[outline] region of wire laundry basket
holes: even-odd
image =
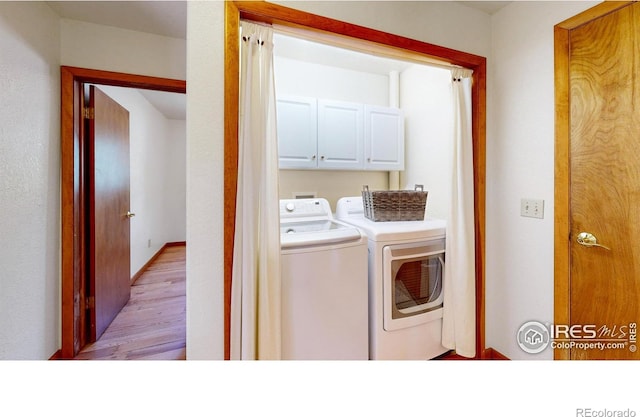
[[[364,185],[362,193],[365,217],[375,222],[396,221],[419,221],[424,220],[428,192],[424,190],[423,185],[415,185],[415,190],[375,191],[370,191],[368,185]]]

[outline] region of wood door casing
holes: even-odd
[[[99,338],[130,298],[130,220],[126,215],[130,208],[129,175],[130,168],[129,145],[129,112],[95,86],[90,86],[90,107],[93,113],[89,119],[89,159],[91,168],[89,174],[89,252],[90,264],[89,277],[89,297],[92,301],[89,306],[89,341],[93,342]]]
[[[640,165],[636,159],[640,150],[638,117],[639,103],[635,93],[640,88],[637,63],[640,56],[640,39],[635,36],[639,29],[640,7],[637,3],[626,7],[618,3],[599,6],[584,13],[587,20],[581,22],[578,17],[556,27],[556,121],[556,282],[555,323],[576,326],[594,325],[597,332],[595,339],[626,342],[623,348],[587,349],[556,349],[554,357],[562,359],[636,359],[640,357],[629,337],[630,327],[638,321],[640,288],[640,246],[634,244],[633,238],[640,230],[640,219],[634,213],[640,202]],[[611,248],[586,247],[575,241],[579,232],[589,232],[595,235],[600,243]],[[589,338],[577,337],[574,342],[590,342]],[[603,326],[612,331],[608,335]]]
[[[87,338],[84,332],[84,300],[83,291],[86,279],[86,264],[88,263],[86,247],[87,231],[85,227],[87,214],[86,197],[88,192],[85,178],[88,162],[85,154],[86,142],[81,115],[83,104],[83,83],[89,83],[181,93],[186,93],[186,81],[67,66],[60,66],[61,86],[61,342],[60,357],[65,359],[74,357],[86,342]]]
[[[348,48],[411,61],[447,63],[473,69],[472,108],[473,162],[474,168],[474,201],[476,296],[476,358],[485,357],[485,333],[485,311],[484,288],[485,266],[486,170],[486,85],[487,63],[484,57],[325,17],[262,1],[226,1],[225,6],[225,107],[224,128],[225,134],[224,177],[224,220],[225,224],[224,237],[224,305],[225,359],[230,358],[230,329],[231,279],[235,222],[235,191],[237,184],[239,58],[239,23],[241,18],[270,24],[277,24],[290,30],[297,30]]]

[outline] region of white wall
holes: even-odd
[[[187,254],[187,359],[224,359],[223,261],[224,243],[224,225],[223,221],[224,195],[223,189],[224,141],[224,2],[209,2],[189,2],[187,12],[188,23],[187,32],[187,194],[187,240],[189,244]]]
[[[370,190],[387,190],[389,186],[388,176],[387,172],[371,171],[348,171],[320,170],[314,171],[292,170],[280,170],[280,176],[279,180],[280,190],[280,198],[295,198],[293,192],[316,192],[318,197],[326,198],[330,204],[333,212],[335,213],[336,205],[339,198],[347,196],[357,196],[361,195],[363,185],[369,185]]]
[[[85,22],[61,18],[60,22],[62,47],[61,52],[61,60],[63,65],[128,73],[177,79],[186,80],[186,43],[184,39],[178,39]]]
[[[487,143],[487,211],[486,234],[486,344],[513,359],[552,359],[551,349],[536,355],[525,354],[516,344],[516,331],[523,323],[530,320],[553,322],[553,265],[554,129],[553,26],[558,23],[592,6],[597,2],[513,2],[492,17],[492,53],[493,60],[489,61],[490,94]],[[520,201],[522,197],[545,199],[544,220],[519,217]]]
[[[60,243],[60,166],[59,113],[60,109],[59,58],[59,29],[57,16],[44,3],[26,2],[0,2],[0,245],[0,359],[47,359],[59,348],[60,300],[59,295]]]
[[[164,205],[166,217],[171,220],[170,224],[165,225],[166,234],[164,239],[168,242],[186,241],[186,139],[186,120],[180,120],[166,119],[167,134],[170,139],[167,143],[167,157],[171,159],[171,163],[167,164],[166,168],[165,183],[170,192],[164,194],[165,198]]]
[[[427,216],[442,219],[448,219],[449,213],[451,189],[451,161],[450,157],[453,123],[453,107],[451,89],[451,72],[447,69],[415,65],[400,74],[400,106],[405,114],[405,171],[400,173],[400,189],[413,189],[415,184],[423,184],[428,193],[427,202]]]
[[[323,65],[275,56],[274,61],[274,66],[276,94],[295,95],[354,102],[383,106],[389,106],[389,76],[346,69],[329,65]]]
[[[130,210],[136,214],[130,221],[131,261],[131,275],[135,275],[166,242],[186,241],[186,211],[185,207],[186,195],[186,166],[185,161],[186,127],[184,123],[172,123],[161,113],[136,89],[107,86],[97,86],[122,106],[129,111],[130,136]],[[182,198],[182,204],[175,203]],[[175,129],[181,125],[183,130]]]
[[[451,1],[292,1],[280,0],[272,2],[285,6],[383,31],[466,52],[488,57],[491,49],[491,35],[490,16],[485,13]]]

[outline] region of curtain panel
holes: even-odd
[[[442,342],[443,346],[450,349],[455,349],[457,354],[467,357],[472,357],[476,355],[475,341],[476,337],[475,308],[475,240],[473,162],[471,90],[472,82],[472,71],[464,68],[453,68],[452,73],[452,85],[454,121],[452,149],[452,166],[451,203],[446,235],[446,264],[444,276],[444,296]]]
[[[236,202],[236,222],[231,295],[231,359],[281,359],[280,252],[278,169],[278,158],[276,128],[276,108],[273,65],[273,31],[271,27],[242,21],[241,25],[240,50],[240,71],[238,180]]]

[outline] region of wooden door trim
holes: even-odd
[[[484,301],[485,257],[486,136],[486,58],[479,56],[352,24],[261,1],[227,1],[225,5],[225,72],[224,205],[224,295],[224,348],[225,360],[230,358],[230,318],[231,286],[235,217],[235,205],[237,178],[238,130],[239,43],[238,38],[240,18],[292,28],[301,28],[321,34],[328,34],[359,42],[367,42],[371,45],[380,45],[390,51],[396,51],[404,56],[417,58],[422,62],[425,58],[473,69],[472,107],[473,123],[472,128],[474,156],[474,204],[476,237],[476,357],[480,358],[485,348],[484,325],[485,311]]]
[[[186,81],[105,71],[65,66],[61,66],[61,354],[61,358],[73,358],[81,347],[75,341],[80,337],[84,338],[83,319],[80,307],[84,301],[83,291],[86,274],[86,232],[85,228],[86,210],[84,203],[86,195],[86,185],[83,180],[83,173],[86,167],[82,127],[80,118],[82,98],[81,84],[89,83],[181,93],[186,93]]]
[[[570,121],[570,81],[569,64],[571,31],[585,24],[622,8],[633,2],[603,2],[554,26],[555,127],[555,177],[554,206],[555,217],[554,224],[554,323],[561,324],[570,324]],[[570,358],[569,350],[565,349],[554,350],[554,359],[561,360]]]

